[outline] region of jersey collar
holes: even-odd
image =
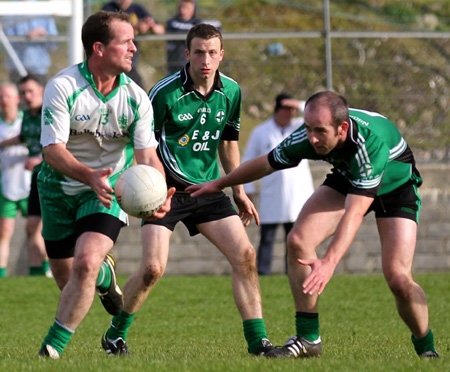
[[[185,66],[183,70],[181,72],[181,81],[184,88],[186,92],[194,92],[201,98],[205,100],[206,100],[211,96],[214,91],[223,89],[223,84],[218,69],[216,72],[213,86],[210,92],[207,96],[204,96],[197,91],[195,90],[194,83],[192,79],[189,74],[188,69],[190,65],[189,61]]]
[[[78,69],[81,74],[88,82],[96,94],[102,101],[106,101],[113,97],[117,92],[119,87],[123,85],[129,84],[132,80],[124,73],[119,74],[119,83],[117,87],[106,97],[105,97],[98,91],[94,81],[92,73],[88,69],[88,64],[86,60],[78,65]]]
[[[347,137],[342,148],[332,150],[330,153],[333,157],[337,157],[337,158],[348,155],[350,156],[354,154],[358,151],[357,145],[358,137],[358,128],[356,122],[350,118],[350,123]]]

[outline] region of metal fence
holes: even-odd
[[[305,99],[314,92],[328,88],[331,81],[331,88],[344,95],[352,106],[381,112],[395,122],[422,160],[449,160],[450,149],[450,33],[431,34],[419,33],[333,33],[330,46],[331,52],[327,60],[326,49],[326,39],[322,33],[293,33],[253,34],[225,34],[225,57],[220,70],[238,81],[243,91],[243,135],[246,136],[246,119],[250,127],[269,116],[273,108],[273,99],[280,91],[288,92],[301,99]],[[149,88],[165,74],[167,66],[165,56],[165,41],[161,39],[142,38],[140,68]]]
[[[303,100],[313,93],[330,87],[336,91],[346,96],[351,106],[380,112],[396,123],[420,159],[424,161],[448,161],[450,156],[450,32],[342,32],[322,30],[309,32],[243,33],[224,33],[225,45],[225,57],[220,70],[239,82],[243,92],[242,144],[253,127],[272,113],[274,97],[283,90]],[[146,90],[150,89],[167,72],[166,51],[167,40],[185,36],[157,35],[138,36],[140,56],[139,69],[144,79]],[[58,38],[60,47],[52,56],[53,62],[50,75],[67,66],[68,61],[67,39],[63,36]],[[0,71],[1,80],[7,79],[7,71]],[[0,61],[5,58],[5,51],[0,49]]]

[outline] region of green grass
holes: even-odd
[[[441,359],[436,361],[420,360],[415,356],[408,331],[396,313],[394,301],[381,275],[359,276],[335,276],[321,297],[320,312],[324,355],[320,358],[308,360],[268,360],[247,355],[240,317],[234,305],[230,277],[183,277],[169,276],[162,279],[138,314],[129,333],[128,342],[132,356],[123,358],[107,357],[100,345],[100,337],[110,320],[97,298],[88,315],[78,329],[59,361],[41,359],[36,356],[41,342],[54,318],[59,293],[53,280],[42,278],[16,277],[0,280],[0,371],[118,371],[122,372],[131,371],[178,371],[303,371],[442,371],[447,369],[450,345],[450,300],[450,273],[416,275],[416,279],[426,291],[429,303],[431,323]],[[286,276],[261,277],[266,325],[270,339],[277,344],[284,342],[294,331],[294,310]],[[122,285],[126,278],[120,277]]]

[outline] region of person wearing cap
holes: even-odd
[[[314,191],[313,181],[308,161],[302,161],[299,166],[274,173],[261,179],[259,187],[259,212],[261,224],[260,231],[260,240],[257,258],[257,266],[259,275],[271,275],[273,248],[278,227],[282,225],[286,238],[304,204]],[[243,162],[265,154],[274,148],[295,130],[303,124],[303,118],[296,115],[301,111],[302,102],[285,93],[281,93],[276,97],[274,114],[267,120],[255,127],[250,136],[243,157]],[[257,187],[253,182],[243,185],[248,197],[255,201]],[[287,274],[287,248],[286,246],[284,270]]]

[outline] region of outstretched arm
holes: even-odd
[[[259,225],[259,216],[255,207],[251,200],[248,197],[245,192],[242,184],[239,184],[232,187],[234,200],[239,210],[239,216],[243,222],[244,226],[248,226],[253,218],[254,217],[257,225]],[[218,150],[220,159],[225,172],[228,174],[238,167],[240,163],[240,155],[237,141],[220,141]]]
[[[190,186],[185,190],[190,193],[193,198],[203,194],[218,192],[226,187],[243,184],[257,180],[274,172],[275,170],[270,165],[268,159],[268,155],[263,155],[244,163],[228,174],[216,180],[200,184]]]
[[[4,147],[18,144],[22,143],[21,138],[20,140],[20,135],[17,135],[17,136],[1,141],[0,142],[0,147]]]

